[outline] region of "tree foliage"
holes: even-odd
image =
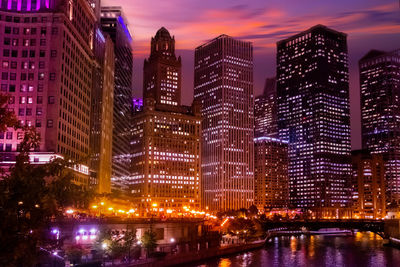
[[[51,221],[62,217],[64,208],[77,204],[83,205],[88,202],[84,196],[88,196],[84,189],[72,183],[73,176],[70,167],[74,164],[67,159],[57,158],[46,164],[31,164],[29,160],[29,153],[40,145],[40,137],[34,128],[24,127],[24,137],[20,144],[20,151],[17,156],[15,165],[5,174],[0,179],[0,266],[33,266],[37,259],[39,249],[53,249],[60,244],[48,235]],[[0,130],[4,130],[14,124],[15,120],[9,112],[4,107],[4,96],[0,96]]]
[[[111,229],[102,229],[97,240],[96,239],[95,247],[96,251],[101,253],[105,256],[112,260],[119,259],[125,257],[130,260],[133,253],[137,251],[138,247],[136,236],[136,229],[130,229],[128,226],[125,232],[118,234],[112,234]]]
[[[149,256],[154,250],[157,246],[157,243],[156,234],[151,228],[143,234],[141,241],[143,245],[143,246],[146,250],[147,256]]]

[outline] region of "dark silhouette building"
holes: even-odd
[[[254,134],[256,138],[266,136],[273,138],[278,138],[277,112],[276,95],[276,78],[268,78],[266,80],[263,94],[257,97],[256,96],[254,110],[255,118],[254,125],[255,129]]]
[[[253,48],[251,43],[237,40],[226,35],[222,35],[196,48],[195,52],[194,97],[202,106],[202,164],[203,206],[212,210],[227,210],[247,208],[254,203],[254,108],[253,83]]]
[[[257,207],[259,209],[287,208],[289,203],[288,159],[288,145],[286,141],[282,141],[271,137],[259,137],[254,139],[255,159],[255,199],[254,203]]]
[[[365,55],[359,62],[360,76],[361,115],[362,123],[362,143],[363,149],[368,149],[373,154],[383,154],[385,161],[385,172],[387,199],[388,204],[395,200],[400,200],[400,50],[392,52],[387,52],[372,50]]]
[[[143,94],[144,98],[150,96],[154,97],[157,103],[177,106],[181,104],[181,58],[175,56],[175,40],[163,26],[151,40],[151,53],[149,58],[144,60],[143,89]]]
[[[277,43],[277,89],[279,138],[289,142],[289,164],[290,198],[291,204],[299,208],[308,208],[320,211],[322,216],[337,216],[337,209],[348,205],[349,197],[347,185],[351,176],[350,151],[350,127],[348,57],[346,34],[333,30],[322,25],[318,25]]]

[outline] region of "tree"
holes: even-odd
[[[101,230],[98,239],[96,240],[95,247],[96,251],[101,251],[103,255],[108,257],[113,261],[119,258],[127,257],[130,262],[131,255],[131,251],[136,249],[138,245],[136,237],[136,229],[130,229],[127,226],[127,230],[123,233],[119,235],[113,235],[110,229],[105,228]]]
[[[257,207],[255,205],[251,205],[249,208],[249,214],[254,217],[254,216],[258,215],[258,211],[259,212]]]
[[[71,182],[73,177],[70,167],[74,164],[66,159],[57,158],[47,164],[39,165],[32,165],[29,160],[29,153],[39,146],[40,138],[34,128],[25,127],[24,132],[24,137],[20,145],[20,151],[16,158],[16,164],[10,169],[10,173],[0,180],[0,219],[0,240],[0,266],[31,266],[37,261],[38,251],[41,249],[52,250],[61,245],[49,236],[50,224],[54,219],[62,217],[65,208],[74,204],[83,202],[78,198],[86,191]],[[0,124],[2,119],[0,110]]]
[[[155,234],[151,227],[149,230],[144,233],[141,240],[144,248],[146,249],[147,257],[151,256],[150,255],[154,250],[157,246],[156,232]]]
[[[255,225],[253,221],[249,219],[241,218],[237,218],[229,221],[228,230],[231,234],[237,235],[242,239],[246,240],[254,236],[256,232]]]

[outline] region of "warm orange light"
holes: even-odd
[[[166,213],[167,212],[169,214],[171,214],[173,211],[171,209],[167,209]]]
[[[229,219],[230,218],[227,218],[222,222],[221,227],[224,226]]]
[[[103,206],[104,204],[104,202],[99,203]]]
[[[96,205],[93,205],[92,208],[95,209],[99,206]]]
[[[111,207],[109,207],[108,210],[112,211],[114,209]]]
[[[157,203],[153,203],[152,205],[153,207],[157,207],[159,205]]]

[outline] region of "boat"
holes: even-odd
[[[309,234],[314,235],[319,235],[336,236],[342,236],[353,235],[353,233],[351,230],[335,228],[322,228],[316,231],[309,231]]]

